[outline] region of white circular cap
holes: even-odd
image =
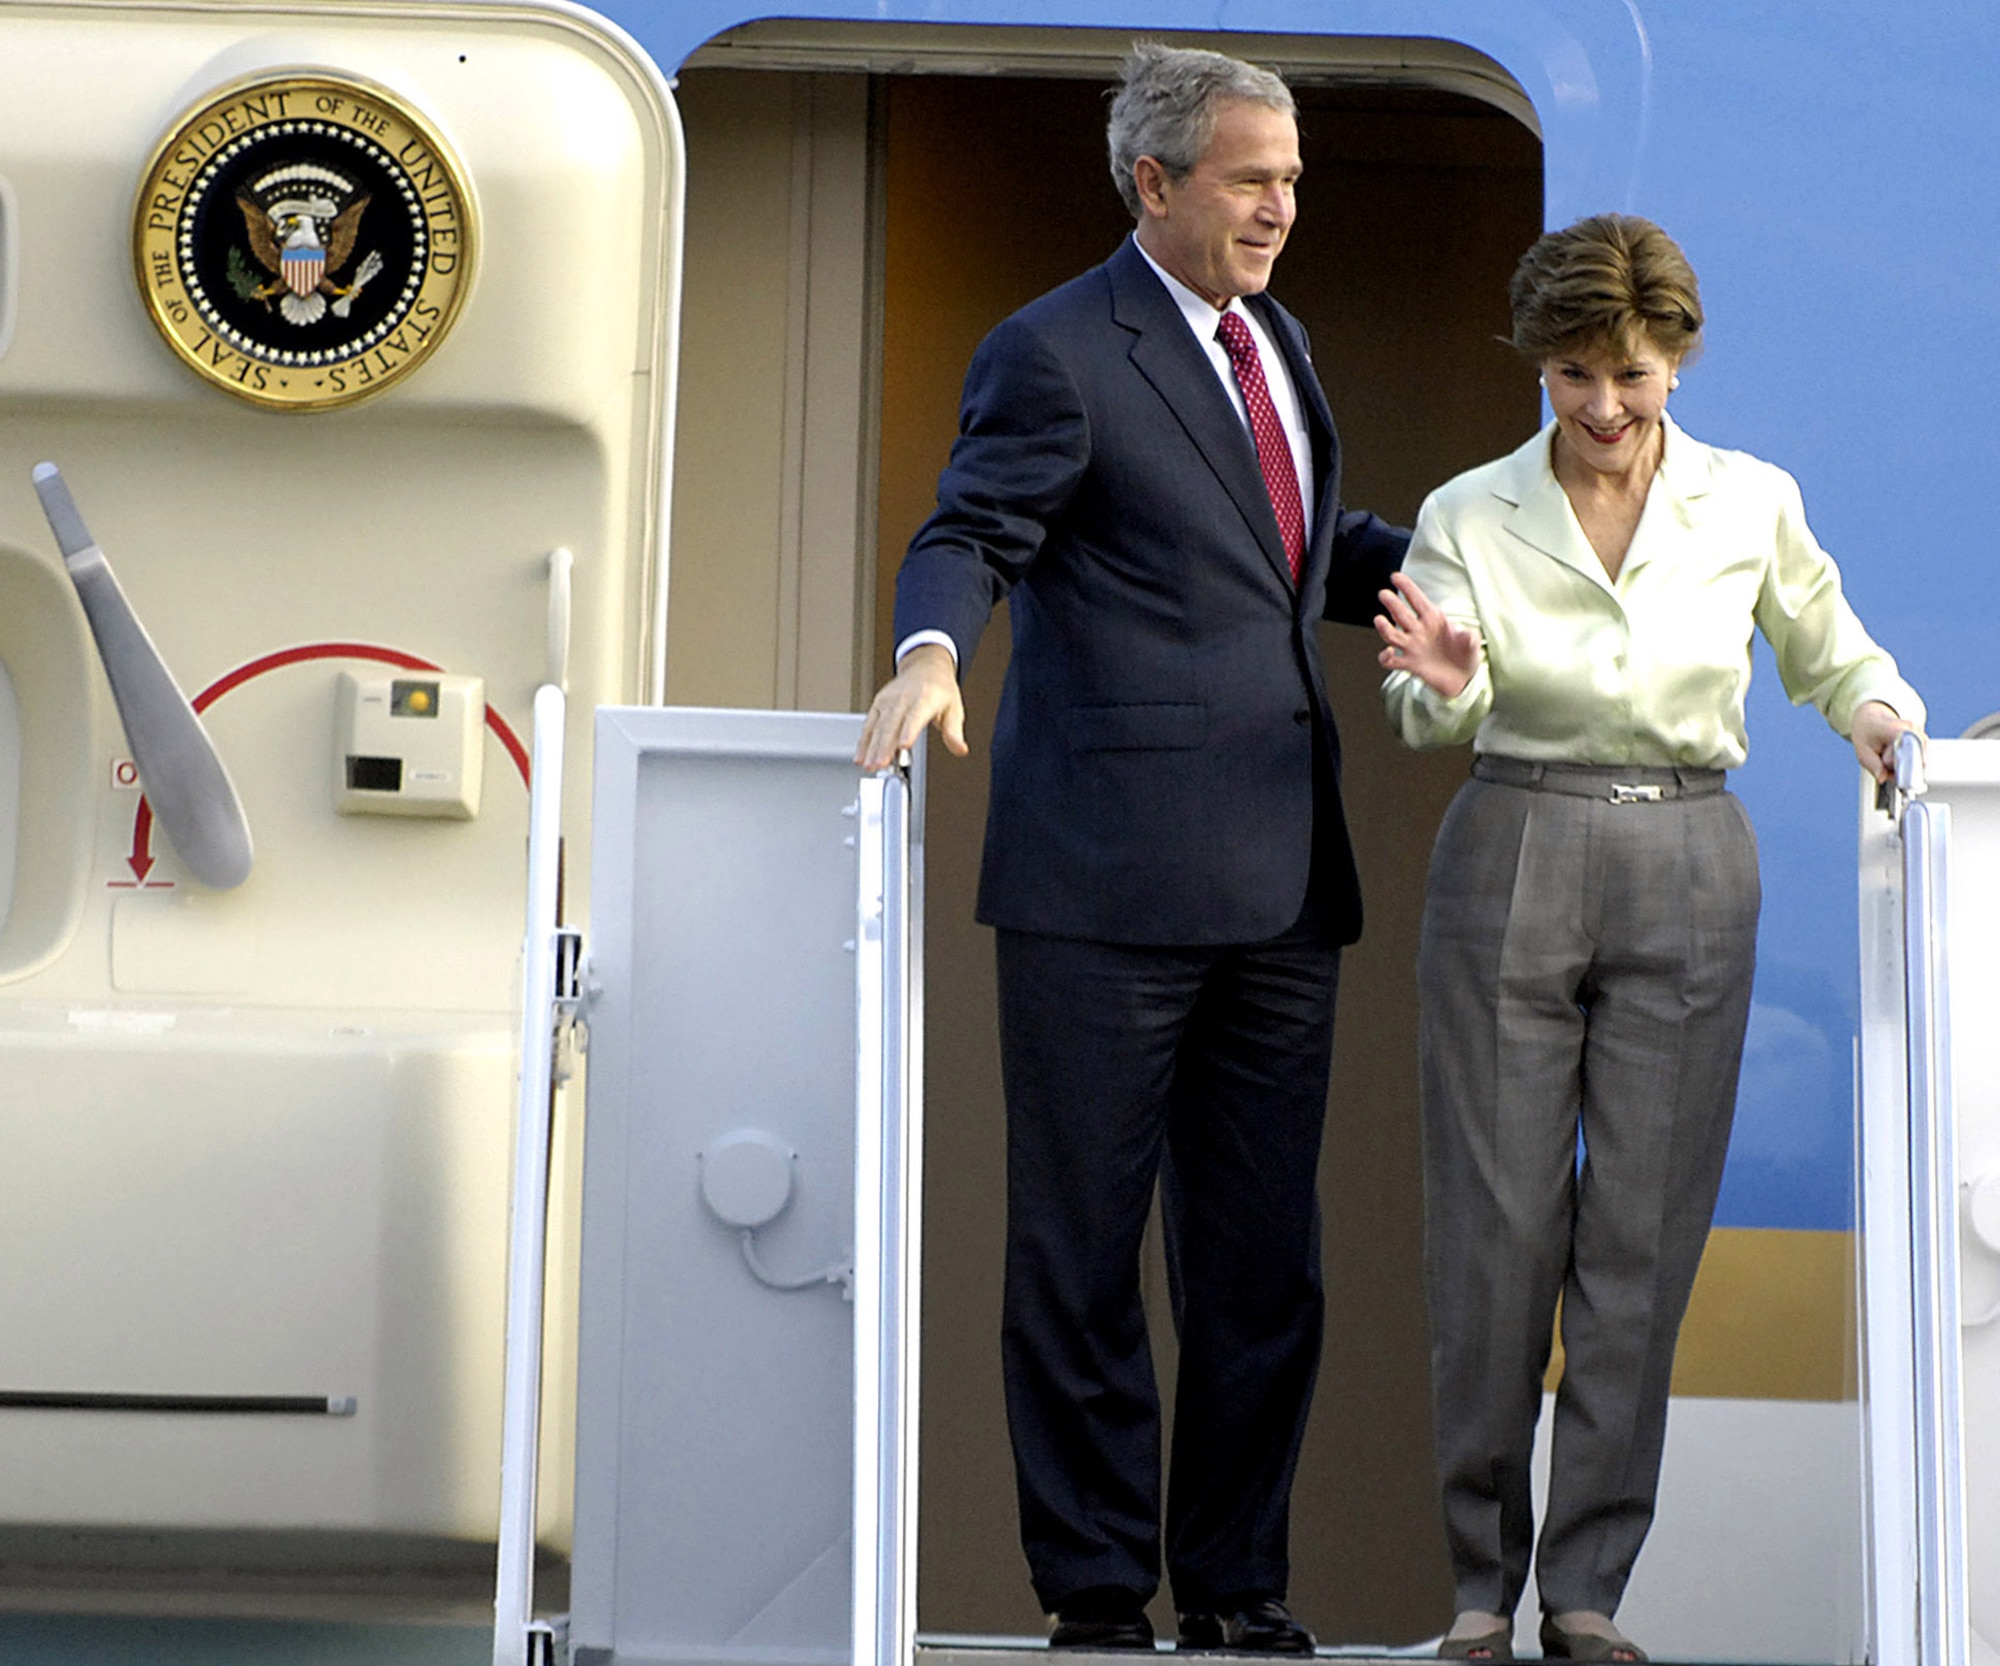
[[[2000,1174],[1988,1173],[1977,1176],[1965,1185],[1964,1211],[1966,1222],[1973,1236],[1984,1249],[2000,1256]]]
[[[708,1209],[727,1225],[739,1228],[757,1228],[776,1218],[788,1204],[792,1191],[795,1154],[788,1142],[764,1130],[743,1129],[721,1136],[698,1154],[701,1195]]]

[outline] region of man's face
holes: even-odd
[[[1134,171],[1143,206],[1138,239],[1157,262],[1183,283],[1221,309],[1231,298],[1263,291],[1296,214],[1294,188],[1302,170],[1296,124],[1290,114],[1256,103],[1234,99],[1220,106],[1209,148],[1185,179],[1172,180],[1154,158],[1141,157]]]

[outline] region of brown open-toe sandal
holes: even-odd
[[[1557,1624],[1553,1616],[1545,1614],[1541,1620],[1539,1636],[1545,1658],[1591,1663],[1595,1666],[1637,1666],[1648,1661],[1647,1653],[1621,1635],[1604,1635],[1567,1629]]]
[[[1437,1658],[1477,1662],[1509,1663],[1515,1660],[1512,1645],[1512,1627],[1510,1623],[1485,1632],[1455,1638],[1448,1635],[1439,1641]]]

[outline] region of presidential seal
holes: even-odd
[[[134,212],[136,277],[151,316],[172,349],[205,380],[256,405],[287,410],[326,409],[378,394],[415,369],[444,340],[466,292],[474,254],[474,210],[463,172],[441,139],[420,116],[383,89],[353,77],[305,72],[260,78],[216,93],[175,125],[146,168]]]

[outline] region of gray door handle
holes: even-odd
[[[214,889],[233,889],[249,876],[253,857],[250,831],[235,787],[207,732],[130,605],[104,553],[93,540],[56,465],[44,461],[33,469],[34,484],[93,633],[140,779],[159,826],[197,882]]]

